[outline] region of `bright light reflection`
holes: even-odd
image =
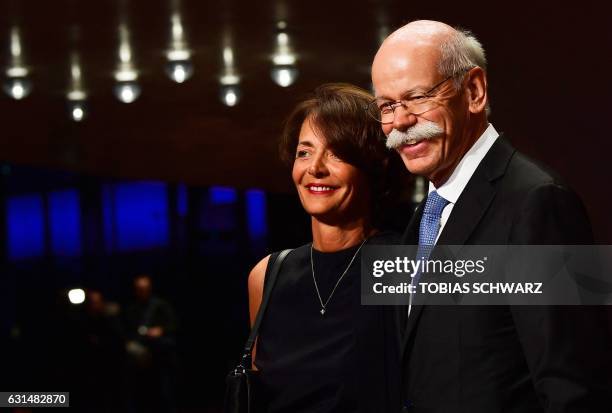
[[[14,83],[11,89],[11,94],[15,99],[19,100],[23,98],[25,94],[25,90],[22,84],[18,82]]]
[[[178,83],[182,83],[191,77],[193,71],[193,67],[190,61],[169,61],[167,64],[167,73],[171,79]]]
[[[221,86],[220,91],[220,96],[221,100],[226,106],[231,107],[236,106],[240,100],[241,96],[240,83],[240,77],[236,67],[234,51],[231,45],[231,38],[227,34],[224,40],[225,45],[222,50],[223,69],[219,81]]]
[[[121,102],[128,103],[132,103],[140,96],[141,90],[140,86],[134,82],[121,82],[116,84],[114,89],[115,95]]]
[[[72,118],[75,122],[80,122],[84,119],[86,114],[84,104],[83,102],[76,101],[72,101],[70,104],[70,114]]]
[[[240,83],[240,78],[235,67],[234,60],[234,53],[232,48],[228,46],[223,48],[223,71],[220,80],[221,85],[236,85]]]
[[[176,82],[180,83],[184,82],[187,76],[186,73],[184,66],[179,64],[174,67],[173,74],[173,78]]]
[[[85,300],[85,291],[82,289],[78,288],[76,289],[72,289],[68,291],[68,298],[71,304],[77,305],[82,304]]]
[[[238,85],[230,85],[222,87],[222,91],[221,95],[223,103],[228,106],[231,107],[235,106],[239,101],[240,99],[240,89]]]
[[[114,88],[114,94],[121,102],[128,103],[134,102],[140,95],[141,89],[137,82],[138,78],[138,73],[133,62],[133,55],[129,37],[130,36],[127,24],[123,23],[119,27],[119,39],[120,41],[118,53],[118,64],[114,76],[117,83]]]
[[[166,65],[166,72],[170,79],[178,83],[182,83],[189,79],[193,73],[193,65],[191,61],[191,52],[188,47],[184,30],[179,13],[175,11],[171,17],[171,36],[169,49],[167,50],[166,55],[168,62]]]
[[[16,58],[20,58],[22,55],[22,51],[20,35],[18,27],[14,26],[11,30],[11,38],[10,47],[11,57]]]
[[[72,112],[73,119],[78,122],[82,120],[84,116],[84,112],[82,108],[80,107],[75,107]]]
[[[5,92],[11,97],[16,100],[20,100],[26,97],[30,94],[32,86],[30,81],[26,78],[7,78],[5,81],[4,88]]]
[[[272,56],[272,60],[273,66],[271,70],[271,76],[275,83],[282,87],[288,87],[296,81],[298,75],[298,71],[295,65],[297,61],[297,55],[293,52],[289,35],[286,32],[282,31],[276,34],[276,45],[274,54]],[[283,31],[286,27],[286,23],[280,22],[277,27]]]
[[[229,107],[234,106],[237,102],[237,96],[235,92],[231,91],[227,91],[225,95],[225,102]]]
[[[71,57],[70,82],[70,89],[67,93],[66,96],[69,102],[69,110],[71,118],[76,122],[82,121],[85,117],[85,101],[87,97],[87,94],[84,89],[83,85],[82,72],[79,57],[77,53],[73,53]]]
[[[283,87],[287,87],[293,84],[297,78],[298,72],[296,68],[291,66],[274,66],[271,73],[272,78],[279,86]]]
[[[290,43],[289,35],[285,32],[281,32],[277,34],[276,41],[277,39],[275,52],[272,60],[275,65],[292,65],[296,63],[297,57],[293,52],[291,48]]]
[[[25,66],[23,60],[23,53],[20,34],[17,26],[11,28],[10,37],[10,60],[5,72],[6,78],[3,87],[6,94],[16,100],[21,100],[29,95],[32,89],[32,84],[28,77],[29,71]]]

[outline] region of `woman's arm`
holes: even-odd
[[[249,307],[250,325],[252,326],[254,322],[262,300],[265,275],[270,255],[268,255],[259,262],[251,271],[248,278]],[[252,353],[252,360],[254,362],[256,355],[257,342],[256,340]],[[256,366],[252,362],[252,368],[256,371]]]

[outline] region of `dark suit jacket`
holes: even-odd
[[[602,307],[448,306],[413,306],[404,335],[402,388],[404,392],[405,411],[420,413],[479,413],[542,412],[551,413],[612,411],[609,399],[612,390],[610,354],[612,350],[609,329],[609,312]],[[504,138],[499,138],[480,164],[455,205],[438,241],[438,245],[491,244],[536,244],[567,245],[592,243],[591,229],[585,210],[578,197],[549,172],[520,154]],[[404,244],[417,244],[419,224],[425,200],[417,209],[404,235]]]

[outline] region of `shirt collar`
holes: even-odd
[[[459,197],[469,181],[478,166],[496,140],[500,136],[491,123],[484,132],[472,146],[464,156],[456,167],[448,180],[437,189],[430,181],[428,194],[435,190],[438,194],[453,204],[456,203]]]

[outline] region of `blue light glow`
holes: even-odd
[[[75,256],[81,254],[81,220],[79,197],[76,190],[65,190],[50,193],[48,197],[49,205],[48,211],[51,235],[51,245],[53,253],[60,256]]]
[[[204,201],[199,212],[200,220],[200,228],[205,231],[220,232],[232,231],[236,230],[238,226],[237,205],[237,201],[238,197],[236,189],[227,187],[210,187],[206,193],[203,193]]]
[[[210,187],[209,191],[211,203],[214,205],[218,205],[231,204],[237,202],[237,192],[235,189],[227,187]]]
[[[167,187],[165,183],[153,182],[139,182],[135,183],[124,183],[109,185],[103,192],[105,231],[106,246],[120,251],[124,251],[153,248],[168,245],[169,232]]]
[[[43,200],[41,195],[25,195],[21,196],[14,196],[7,199],[6,209],[7,238],[9,259],[14,260],[39,257],[43,255],[45,248],[44,229],[43,206]]]
[[[252,239],[261,239],[267,236],[266,199],[264,191],[254,189],[246,191],[246,199],[247,221],[249,237]]]

